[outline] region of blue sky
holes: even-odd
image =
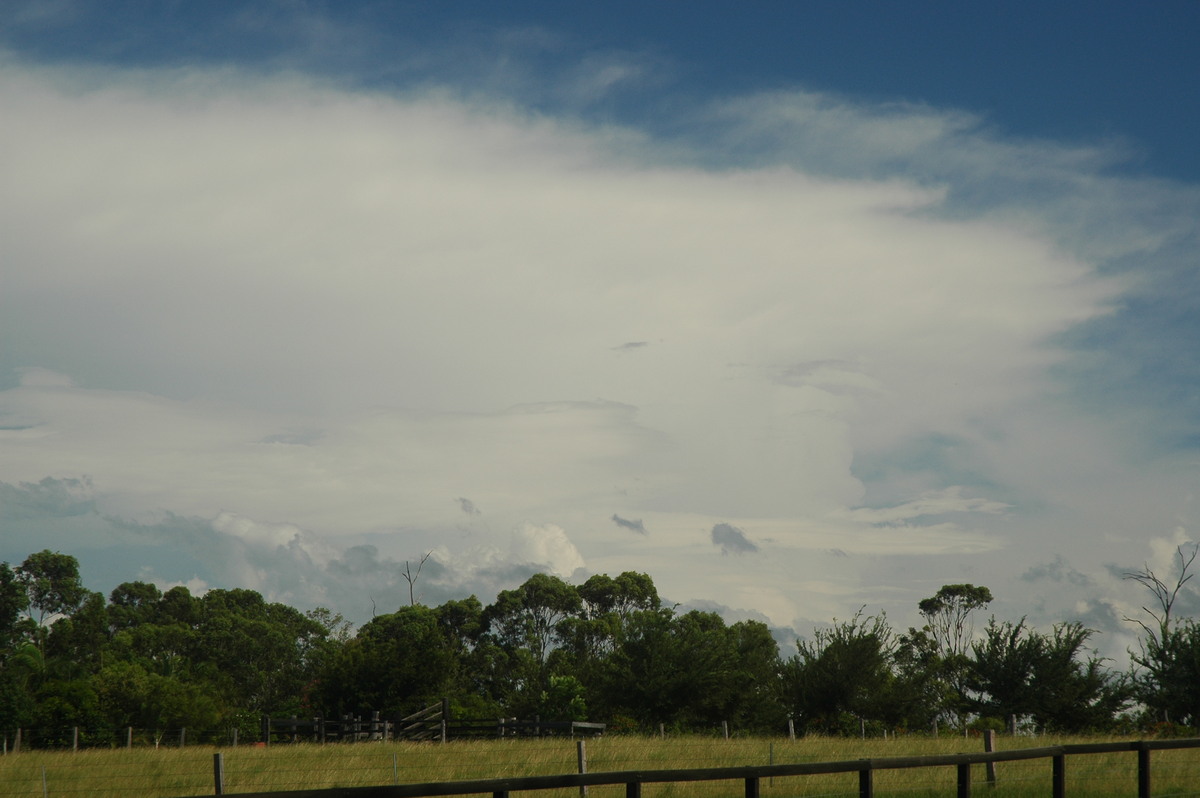
[[[474,592],[485,599],[539,569],[578,579],[595,572],[648,571],[671,601],[769,621],[783,639],[864,607],[916,624],[915,604],[948,582],[989,584],[1000,616],[1043,624],[1080,619],[1102,631],[1108,650],[1123,651],[1142,598],[1120,572],[1149,564],[1163,571],[1192,539],[1200,434],[1197,247],[1200,111],[1194,102],[1200,7],[1193,3],[994,4],[96,3],[7,3],[0,12],[0,207],[0,558],[16,561],[46,545],[77,554],[96,590],[132,579],[205,587],[247,586],[302,607],[329,605],[357,621],[408,596],[399,569],[432,550],[422,597],[432,603]]]

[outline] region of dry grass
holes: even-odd
[[[576,772],[576,743],[559,739],[433,743],[300,744],[222,749],[226,793],[379,785]],[[182,749],[95,750],[78,752],[28,752],[0,757],[0,796],[195,796],[213,794],[213,748],[194,747]],[[706,737],[657,738],[612,736],[585,742],[590,772],[739,766],[975,752],[982,750],[981,740],[912,737],[884,740],[850,740],[838,738],[808,738],[794,741],[760,738],[723,740]],[[1067,794],[1083,796],[1136,796],[1136,756],[1129,753],[1072,756],[1067,759]],[[982,765],[972,771],[977,793],[1001,798],[1048,795],[1050,786],[1050,760],[998,763],[998,787],[988,790]],[[876,771],[874,788],[879,796],[954,796],[956,772],[954,767]],[[1193,795],[1200,780],[1200,749],[1153,752],[1154,795]],[[857,796],[857,775],[851,773],[826,776],[779,778],[761,783],[764,796]],[[737,781],[647,785],[643,792],[649,798],[742,796],[743,786]],[[1101,741],[1077,738],[1000,738],[1000,749]],[[624,786],[590,788],[590,798],[615,798],[624,794]],[[537,793],[537,798],[578,796],[577,789]]]

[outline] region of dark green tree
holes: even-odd
[[[1021,718],[1032,714],[1037,704],[1037,692],[1034,685],[1034,675],[1041,657],[1044,644],[1043,638],[1027,628],[1023,619],[1017,623],[999,622],[993,617],[984,631],[983,639],[973,645],[973,658],[969,661],[964,684],[970,692],[968,700],[970,709],[982,716],[992,718],[1003,724],[1011,715]]]
[[[800,641],[797,654],[786,663],[783,672],[783,691],[785,704],[800,728],[810,732],[829,733],[857,733],[860,722],[871,721],[891,726],[903,720],[906,708],[904,704],[905,693],[899,689],[893,667],[896,638],[884,615],[864,616],[861,611],[848,621],[836,622],[831,628],[815,630],[812,641]]]
[[[196,627],[192,660],[203,658],[202,672],[203,678],[218,686],[227,706],[259,714],[288,714],[299,711],[304,688],[313,677],[311,654],[325,634],[324,628],[292,607],[276,603],[268,603],[255,590],[235,589],[231,590],[210,590],[200,601],[199,622]]]
[[[1086,651],[1085,647],[1094,632],[1077,622],[1058,624],[1044,638],[1041,655],[1033,676],[1034,689],[1037,700],[1032,716],[1036,725],[1042,730],[1065,733],[1079,733],[1111,730],[1118,714],[1126,707],[1133,696],[1132,685],[1125,674],[1115,673],[1105,666],[1105,660]]]
[[[679,729],[710,729],[726,720],[736,728],[761,729],[784,722],[775,690],[779,664],[778,649],[764,624],[749,621],[727,626],[719,614],[693,611],[678,616],[669,608],[634,611],[626,622],[613,652],[605,659],[593,689],[599,718],[628,717],[648,731],[660,722]]]
[[[28,556],[16,570],[18,581],[24,585],[27,593],[30,611],[37,611],[36,622],[43,627],[47,618],[61,614],[68,614],[78,607],[87,595],[81,581],[76,557],[46,550]]]
[[[454,649],[439,625],[436,611],[422,605],[403,606],[394,613],[375,617],[327,661],[313,694],[314,707],[329,716],[379,711],[389,716],[405,715],[436,702],[448,693],[456,667]]]
[[[1093,632],[1078,623],[1057,624],[1049,635],[1026,627],[1024,619],[1016,623],[998,622],[992,617],[981,641],[974,643],[967,681],[971,694],[971,708],[982,718],[991,719],[997,724],[1007,724],[1010,718],[1031,721],[1038,730],[1068,733],[1104,730],[1112,726],[1115,716],[1129,700],[1130,690],[1125,678],[1106,669],[1101,658],[1088,655],[1084,647]]]
[[[506,699],[513,711],[522,714],[531,714],[536,711],[542,693],[547,689],[550,672],[548,662],[551,652],[565,641],[563,622],[580,612],[582,605],[578,590],[558,577],[539,573],[531,576],[517,589],[500,592],[493,604],[485,609],[482,619],[488,630],[489,642],[494,642],[507,656],[511,680]]]
[[[18,574],[13,571],[7,562],[0,562],[0,666],[7,652],[11,651],[20,641],[27,639],[31,631],[29,625],[22,623],[23,617],[28,610],[29,600],[25,587]]]

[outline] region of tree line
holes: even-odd
[[[611,730],[704,730],[726,723],[736,731],[777,733],[790,722],[798,733],[853,734],[874,730],[1023,726],[1045,731],[1075,732],[1200,726],[1200,624],[1173,611],[1193,560],[1179,551],[1179,577],[1172,583],[1147,570],[1128,575],[1146,587],[1154,600],[1130,669],[1117,672],[1086,648],[1094,631],[1066,622],[1045,631],[991,617],[976,634],[975,619],[993,599],[987,587],[948,584],[918,605],[923,627],[897,630],[884,615],[864,611],[816,630],[784,659],[768,626],[755,620],[728,624],[716,613],[664,606],[648,574],[595,575],[578,585],[538,573],[485,606],[474,596],[432,607],[413,602],[355,628],[341,616],[321,607],[305,613],[246,589],[215,589],[194,597],[185,586],[166,590],[140,581],[122,583],[107,596],[84,589],[75,557],[47,550],[31,555],[16,568],[0,562],[0,727],[35,729],[47,744],[76,728],[102,741],[124,729],[237,728],[253,734],[261,715],[334,718],[376,710],[400,716],[447,698],[456,718],[515,717],[606,722]]]

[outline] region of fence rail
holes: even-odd
[[[607,724],[575,721],[548,721],[539,719],[497,718],[479,719],[450,717],[448,703],[444,700],[401,718],[385,721],[379,712],[373,712],[370,719],[354,716],[345,716],[340,719],[309,718],[262,718],[260,736],[265,743],[309,741],[318,742],[366,740],[439,740],[496,737],[537,737],[567,734],[573,737],[603,734]]]
[[[1128,752],[1137,754],[1137,795],[1141,798],[1151,798],[1151,751],[1200,748],[1200,738],[1185,739],[1079,744],[962,754],[875,758],[827,762],[689,769],[620,771],[420,783],[404,785],[316,789],[311,790],[238,793],[239,798],[419,798],[490,793],[495,798],[507,798],[515,792],[611,785],[625,785],[627,798],[641,798],[643,785],[658,783],[682,783],[706,781],[743,781],[746,798],[760,798],[762,779],[847,773],[857,773],[859,798],[874,798],[874,773],[881,770],[951,766],[957,768],[957,797],[968,798],[972,793],[972,765],[1049,758],[1052,762],[1050,785],[1052,798],[1066,798],[1065,761],[1068,756]],[[214,757],[214,772],[221,773],[221,756],[218,752]],[[224,793],[218,779],[216,793]]]

